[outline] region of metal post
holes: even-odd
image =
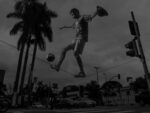
[[[95,68],[97,76],[97,83],[99,84],[98,70],[100,68],[96,66],[93,68]]]
[[[147,66],[144,53],[143,50],[140,38],[140,34],[139,29],[136,23],[135,16],[134,18],[134,14],[132,11],[131,14],[134,24],[135,32],[136,32],[136,36],[139,47],[140,55],[141,55],[141,59],[143,66],[145,74],[146,75],[144,75],[147,82],[149,93],[150,91],[150,76]]]

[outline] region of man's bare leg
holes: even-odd
[[[79,66],[80,70],[80,72],[78,76],[75,77],[85,77],[86,75],[83,67],[83,63],[81,58],[79,54],[75,54],[75,57]]]
[[[71,44],[67,46],[62,50],[58,63],[55,65],[51,65],[51,68],[57,70],[55,71],[59,71],[62,64],[65,58],[67,52],[73,48],[72,44]]]

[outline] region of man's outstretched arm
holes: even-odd
[[[95,18],[98,14],[98,8],[100,7],[97,7],[96,11],[91,15],[85,15],[84,18],[86,21],[92,21],[94,17]]]
[[[91,15],[91,19],[95,18],[96,17],[98,13],[97,10],[92,14],[94,15]],[[98,7],[97,8],[98,10]]]
[[[70,28],[74,28],[74,23],[73,25],[67,26],[63,26],[58,29]]]

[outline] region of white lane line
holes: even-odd
[[[135,111],[133,110],[128,110],[126,111],[122,111],[110,112],[113,113],[131,113]]]
[[[12,113],[23,113],[25,112],[17,111],[12,111]]]
[[[82,109],[78,110],[66,110],[64,112],[64,110],[60,112],[64,113],[62,112],[69,113],[92,113],[90,112],[94,113],[97,113],[110,112],[118,111],[120,109]]]

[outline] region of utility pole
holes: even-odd
[[[99,82],[98,71],[99,67],[95,66],[94,67],[95,71],[96,69],[97,80],[97,84],[99,84]]]
[[[148,88],[149,93],[150,91],[150,76],[147,65],[145,58],[144,52],[142,46],[140,38],[140,34],[138,24],[135,19],[134,14],[135,13],[131,12],[132,21],[129,21],[130,30],[132,35],[134,35],[136,40],[137,40],[138,45],[140,54],[139,58],[141,59],[143,66],[145,75],[144,73],[144,75],[147,82]]]

